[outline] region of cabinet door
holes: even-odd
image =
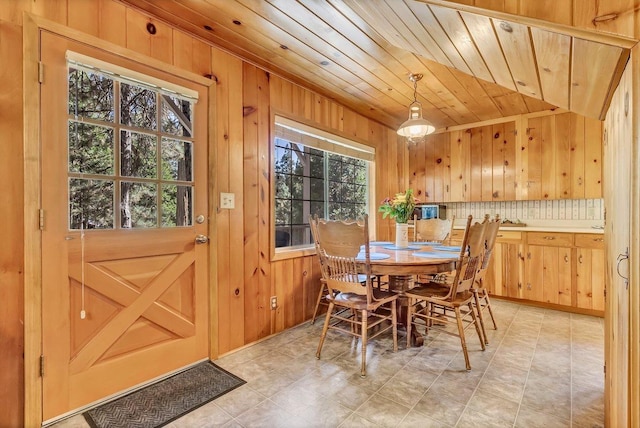
[[[576,273],[576,305],[580,308],[590,309],[604,311],[604,287],[605,259],[604,250],[598,249],[577,248]]]
[[[522,254],[522,245],[513,243],[504,243],[501,244],[503,256],[503,294],[510,297],[521,298],[523,297],[523,280],[524,260]]]
[[[572,303],[571,293],[572,289],[572,249],[568,247],[545,246],[529,245],[527,255],[526,282],[525,290],[523,294],[523,298],[537,301],[570,306]]]
[[[544,277],[543,273],[544,263],[544,247],[540,246],[528,246],[525,267],[525,279],[521,297],[525,299],[543,302],[543,283]]]

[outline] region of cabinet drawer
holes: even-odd
[[[522,239],[522,232],[520,231],[509,231],[499,230],[496,238],[498,243],[499,242],[507,242],[512,243],[510,242],[519,243]]]
[[[604,235],[598,234],[575,234],[575,246],[579,248],[598,249],[604,249]]]
[[[561,247],[573,246],[573,233],[564,233],[542,232],[527,232],[527,240],[528,244],[550,246],[563,246]]]

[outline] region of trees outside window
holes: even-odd
[[[94,229],[175,227],[192,225],[193,189],[193,153],[192,126],[194,101],[164,91],[142,82],[128,80],[121,76],[77,64],[68,64],[68,171],[69,229]]]
[[[361,219],[368,211],[369,179],[369,161],[334,153],[281,138],[275,138],[275,225],[276,229],[275,248],[310,245],[312,241],[309,223],[309,214],[331,219]]]

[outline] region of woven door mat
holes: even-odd
[[[206,361],[161,381],[99,406],[88,411],[83,414],[87,422],[94,428],[150,428],[161,427],[230,391],[242,385],[247,382],[208,361]]]

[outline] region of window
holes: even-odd
[[[193,114],[195,99],[136,78],[128,78],[108,70],[70,60],[68,66],[68,177],[69,229],[126,229],[191,226],[193,222]]]
[[[372,157],[372,148],[352,142],[338,141],[340,137],[324,135],[321,131],[310,129],[306,126],[277,117],[274,156],[275,188],[275,248],[307,246],[313,243],[308,220],[310,215],[333,219],[354,219],[361,218],[369,212],[370,168]]]

